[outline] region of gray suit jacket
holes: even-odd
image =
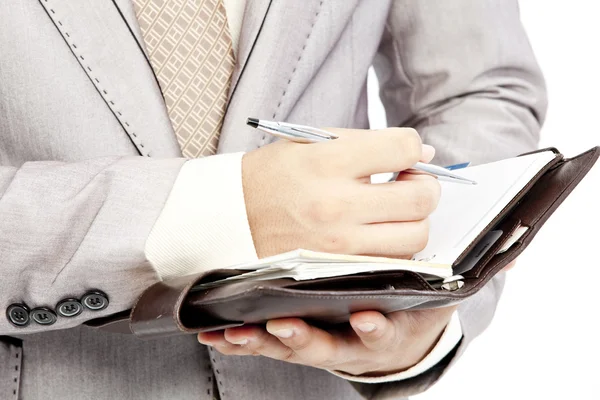
[[[141,292],[159,278],[144,256],[144,244],[183,163],[156,81],[140,44],[142,40],[129,0],[27,0],[0,2],[0,305],[4,310],[13,302],[52,309],[63,298],[79,298],[92,288],[106,292],[111,303],[103,311],[86,311],[74,318],[59,318],[55,324],[15,328],[2,313],[0,328],[0,399],[212,399],[214,372],[222,399],[324,399],[395,398],[426,390],[490,322],[502,287],[502,278],[496,278],[474,298],[463,304],[460,311],[464,337],[460,345],[437,367],[414,379],[382,385],[349,384],[327,372],[261,358],[221,357],[187,336],[144,342],[132,336],[103,333],[83,325],[86,321],[128,310]],[[219,148],[219,152],[250,151],[271,141],[244,125],[248,116],[325,126],[368,128],[366,84],[367,68],[375,64],[390,126],[414,126],[438,151],[435,161],[444,164],[468,160],[477,163],[512,156],[535,148],[546,105],[544,84],[518,17],[517,0],[248,0],[243,23],[237,64]]]

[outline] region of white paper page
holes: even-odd
[[[557,156],[549,151],[467,168],[453,172],[465,177],[477,181],[478,185],[465,185],[441,181],[442,191],[440,203],[430,218],[430,236],[428,244],[424,250],[415,255],[414,259],[444,264],[452,264],[469,245],[481,232],[542,168]]]
[[[365,272],[382,271],[410,271],[433,277],[442,278],[450,277],[452,273],[451,265],[446,265],[430,263],[422,263],[410,260],[379,257],[334,254],[298,249],[293,251],[272,256],[253,262],[231,266],[230,269],[245,270],[250,271],[243,274],[204,284],[198,286],[193,290],[202,290],[242,280],[261,280],[285,278],[292,278],[298,280],[304,280],[340,276]]]
[[[452,276],[452,269],[448,267],[446,268],[432,267],[428,265],[404,266],[393,263],[344,263],[336,262],[330,263],[324,262],[322,263],[313,262],[309,263],[291,263],[283,267],[276,266],[264,268],[216,281],[198,285],[194,290],[202,290],[211,288],[238,281],[256,281],[289,278],[299,281],[358,274],[368,272],[401,271],[410,271],[424,275],[426,278],[431,277],[436,279],[445,278]]]
[[[420,267],[419,263],[409,260],[382,257],[360,256],[355,255],[333,254],[300,249],[293,251],[272,256],[254,262],[235,265],[228,268],[243,270],[254,270],[276,266],[283,268],[287,268],[290,264],[335,263],[368,263],[377,264],[381,263],[398,265],[400,270],[402,266],[410,267],[413,266]],[[434,268],[448,268],[452,265],[429,265]]]

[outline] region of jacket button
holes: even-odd
[[[52,325],[57,321],[57,317],[53,310],[52,312],[49,308],[42,307],[38,308],[32,309],[30,314],[33,321],[40,325]]]
[[[87,293],[81,298],[81,302],[83,306],[93,311],[99,311],[104,309],[108,307],[109,303],[108,296],[104,293],[98,290],[94,290]]]
[[[30,322],[30,313],[28,307],[24,304],[11,304],[6,311],[7,318],[12,325],[18,327],[23,327],[27,326]]]
[[[70,318],[77,316],[82,313],[83,307],[81,303],[76,299],[70,298],[60,301],[56,306],[56,310],[58,314],[62,317]]]

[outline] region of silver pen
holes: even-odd
[[[248,125],[277,137],[296,142],[303,143],[311,143],[336,139],[339,137],[327,131],[313,127],[273,121],[260,120],[256,118],[247,118]],[[445,168],[421,162],[417,162],[411,169],[417,170],[423,172],[436,176],[438,179],[453,182],[474,185],[478,183],[468,179],[454,173]],[[395,181],[400,172],[395,172],[389,181]]]

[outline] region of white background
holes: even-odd
[[[492,324],[486,332],[472,343],[466,353],[438,384],[422,395],[416,396],[415,400],[450,399],[472,400],[517,399],[600,399],[600,164],[596,166],[546,224],[509,274],[505,291]],[[521,0],[521,16],[547,81],[550,103],[549,112],[542,134],[541,147],[555,146],[568,157],[600,144],[600,3],[596,0]],[[377,97],[376,79],[371,74],[369,92],[371,105],[370,116],[373,127],[385,127],[385,116]]]

